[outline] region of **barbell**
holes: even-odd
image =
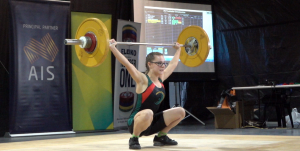
[[[87,18],[78,27],[76,32],[75,39],[65,39],[65,45],[75,45],[76,54],[81,63],[88,67],[95,67],[100,65],[105,59],[109,50],[109,36],[108,31],[104,23],[100,20],[96,18]],[[181,49],[180,61],[185,65],[189,67],[196,67],[204,63],[208,55],[211,48],[207,34],[201,27],[192,25],[183,29],[179,35],[177,42],[180,43]],[[142,45],[165,46],[173,46],[176,44],[152,43],[148,43],[126,42],[115,42],[119,45]],[[130,32],[134,34],[134,31]]]

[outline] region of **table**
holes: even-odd
[[[239,87],[233,87],[230,89],[237,90],[252,90],[257,89],[255,90],[266,89],[277,89],[282,88],[280,89],[287,88],[293,88],[300,87],[300,84],[292,84],[288,85],[261,85],[255,86]],[[244,102],[242,98],[242,126],[245,126],[244,115]],[[260,115],[260,110],[259,113]],[[260,101],[259,102],[260,104]]]
[[[271,86],[273,85],[268,86],[262,85],[255,86],[241,87],[232,87],[232,89],[237,90],[243,90],[258,89],[265,89],[280,88],[287,88],[300,87],[300,84],[293,84],[289,85],[277,85]]]

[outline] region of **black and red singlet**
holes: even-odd
[[[161,79],[159,77],[160,84],[161,82],[161,86],[160,88],[155,85],[151,80],[147,74],[146,76],[148,80],[148,85],[147,89],[143,92],[139,94],[137,94],[137,100],[135,104],[135,106],[128,120],[128,126],[131,126],[133,122],[134,118],[135,115],[140,111],[146,109],[151,109],[153,112],[155,114],[159,108],[159,107],[161,103],[164,99],[165,95],[165,89]]]

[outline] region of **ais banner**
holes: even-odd
[[[62,2],[36,1],[23,1],[11,0],[10,3],[12,23],[11,26],[12,30],[12,48],[10,54],[10,87],[9,118],[10,122],[9,129],[9,134],[32,133],[66,131],[72,131],[70,113],[70,101],[67,93],[66,70],[65,59],[66,55],[64,40],[67,36],[69,12],[69,3]]]
[[[115,69],[115,73],[114,102],[114,128],[127,127],[127,121],[131,112],[134,107],[136,100],[136,91],[135,93],[136,86],[135,82],[129,74],[126,68],[116,59]],[[139,42],[140,36],[140,32],[141,24],[122,20],[118,20],[117,38],[116,41],[129,42]],[[117,45],[118,50],[138,69],[138,55],[139,45]]]

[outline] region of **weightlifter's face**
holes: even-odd
[[[160,75],[163,74],[164,70],[166,66],[166,63],[163,55],[155,55],[155,59],[151,62],[151,67],[152,67],[151,69],[156,73]]]

